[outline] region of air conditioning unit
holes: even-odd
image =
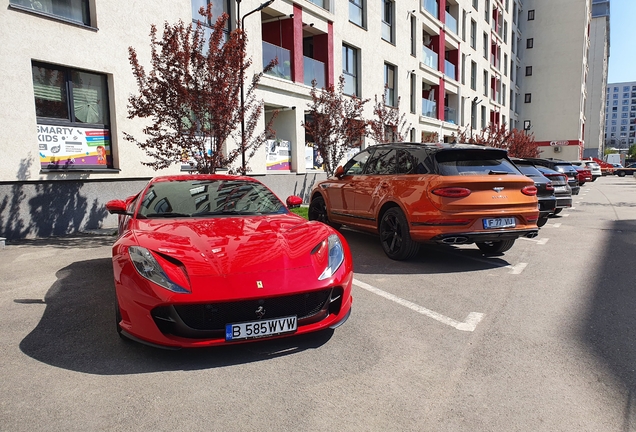
[[[554,148],[554,152],[557,153],[563,152],[562,151],[562,147],[560,146],[555,146]]]

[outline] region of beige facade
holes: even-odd
[[[585,109],[588,92],[586,83],[588,74],[588,54],[590,46],[591,0],[564,0],[556,2],[549,0],[529,0],[525,2],[523,35],[525,40],[524,61],[526,70],[523,82],[523,113],[524,121],[530,121],[536,141],[540,143],[541,156],[570,160],[582,158],[585,128]]]

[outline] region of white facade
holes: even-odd
[[[585,123],[595,122],[596,98],[588,87],[599,85],[598,76],[605,74],[607,53],[589,42],[607,37],[607,29],[590,29],[592,0],[277,0],[256,12],[261,0],[218,0],[215,9],[229,12],[234,27],[238,14],[244,21],[252,67],[247,72],[248,79],[273,57],[280,58],[277,68],[262,78],[257,95],[264,100],[265,116],[261,125],[278,109],[273,128],[284,147],[269,148],[278,154],[291,153],[289,164],[277,166],[267,148],[262,148],[249,163],[251,174],[262,176],[265,184],[284,183],[286,177],[272,174],[288,174],[292,186],[302,176],[317,174],[303,129],[312,79],[317,78],[320,86],[335,84],[342,73],[346,78],[346,93],[368,100],[363,116],[372,120],[374,99],[381,100],[386,85],[390,86],[388,105],[398,105],[410,125],[409,140],[417,142],[436,134],[440,140],[450,141],[460,128],[470,135],[493,123],[530,131],[546,150],[544,156],[578,160],[583,149]],[[181,171],[178,165],[158,172],[140,164],[148,159],[144,151],[124,139],[124,132],[143,139],[144,121],[128,119],[128,97],[138,91],[128,58],[128,47],[133,46],[147,71],[150,59],[150,26],[180,21],[192,22],[194,9],[207,0],[158,0],[151,5],[119,0],[77,0],[69,10],[62,0],[35,2],[27,0],[0,0],[0,77],[3,83],[0,93],[0,138],[4,157],[0,172],[0,184],[70,181],[86,184],[92,182],[124,182]],[[594,66],[604,60],[604,70],[590,81],[588,50]],[[69,112],[59,117],[66,91]],[[2,200],[0,196],[0,231],[3,223]],[[52,86],[51,76],[64,80]],[[591,94],[595,100],[587,114]],[[374,144],[369,137],[363,146]],[[533,71],[526,77],[528,65]]]
[[[636,144],[636,81],[631,82],[609,83],[606,90],[605,115],[605,147],[614,149],[627,150],[631,145]]]

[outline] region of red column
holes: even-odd
[[[304,71],[303,48],[303,32],[302,11],[302,7],[296,4],[294,4],[293,14],[294,12],[293,23],[293,46],[291,47],[292,69],[292,81],[299,83],[304,83]]]

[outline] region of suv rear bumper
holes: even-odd
[[[513,240],[522,237],[533,238],[538,235],[538,228],[534,229],[516,230],[485,232],[470,232],[464,233],[442,234],[430,239],[433,241],[442,244],[468,244],[478,242],[486,242],[506,240]]]

